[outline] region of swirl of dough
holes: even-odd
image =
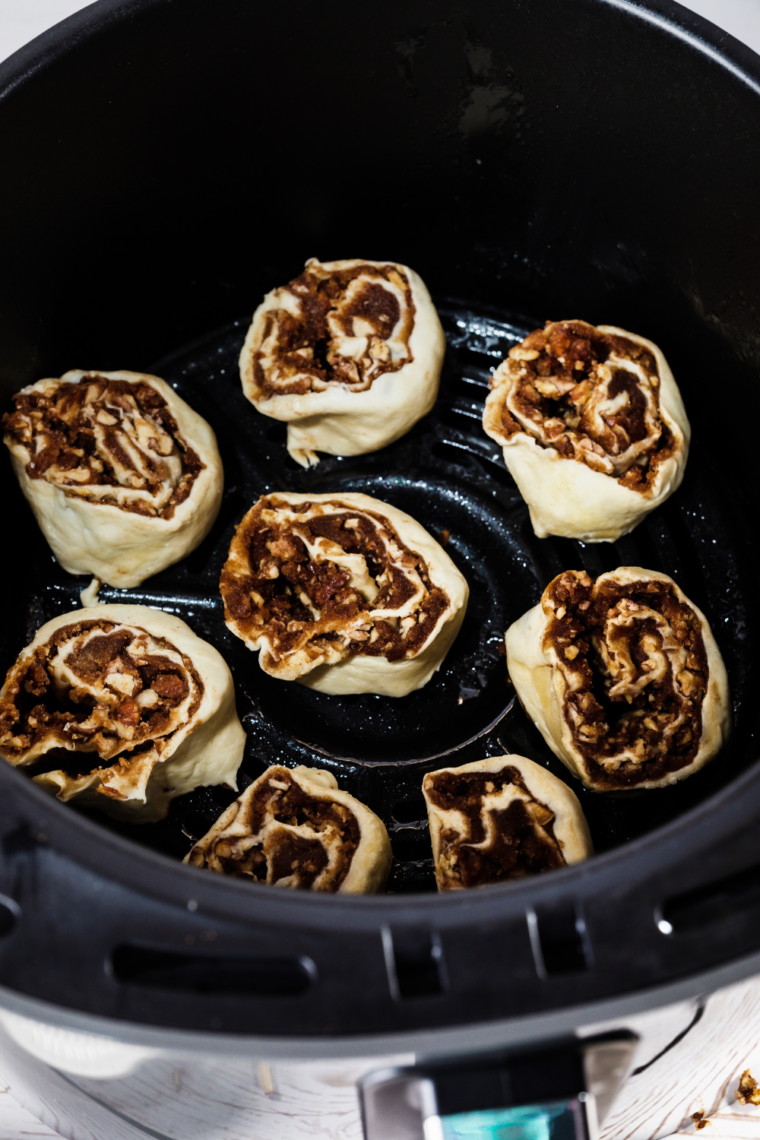
[[[213,431],[162,379],[141,373],[70,371],[59,379],[46,379],[21,390],[14,398],[14,410],[3,418],[4,435],[19,482],[58,561],[71,574],[91,573],[113,586],[132,587],[185,556],[201,542],[216,519],[222,495],[223,473]]]
[[[590,541],[615,541],[676,490],[684,475],[691,430],[671,371],[659,347],[644,338],[611,326],[594,326],[582,321],[549,322],[514,348],[493,375],[483,418],[485,432],[503,446],[505,462],[529,507],[535,533],[542,538],[550,534]]]
[[[340,789],[332,773],[300,766],[292,769],[274,765],[261,775],[218,819],[206,835],[195,844],[183,861],[187,864],[275,886],[335,893],[377,893],[384,888],[393,858],[389,838],[383,822],[357,799]]]
[[[278,493],[263,497],[248,512],[237,529],[220,581],[227,626],[260,654],[259,663],[267,673],[284,680],[297,680],[322,692],[337,694],[367,692],[400,697],[425,684],[442,662],[462,623],[468,598],[468,584],[438,543],[411,517],[385,503],[362,494],[311,495]]]
[[[45,624],[9,671],[0,694],[0,756],[14,766],[28,769],[36,782],[65,802],[74,799],[132,822],[149,822],[165,817],[170,800],[201,785],[224,784],[234,787],[246,737],[236,714],[231,674],[221,656],[178,618],[144,606],[102,605],[65,614]]]
[[[527,758],[512,754],[478,761],[456,768],[445,768],[425,774],[422,791],[427,805],[438,890],[447,890],[474,887],[520,878],[578,862],[593,854],[589,829],[577,797],[561,780]]]
[[[566,571],[548,584],[540,603],[509,628],[506,635],[508,668],[521,702],[555,754],[590,788],[601,791],[660,787],[680,781],[706,764],[720,749],[730,732],[730,708],[727,673],[707,619],[667,575],[634,567],[622,567],[593,581],[585,572]]]
[[[431,409],[435,401],[446,342],[438,317],[423,281],[408,266],[352,259],[325,263],[310,258],[301,276],[269,293],[254,314],[239,360],[244,394],[264,414],[288,422],[287,445],[291,456],[304,467],[318,462],[317,451],[350,456],[376,450],[400,437]]]

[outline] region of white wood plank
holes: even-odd
[[[760,1048],[760,979],[753,979],[721,991],[708,998],[704,1015],[698,1025],[656,1063],[639,1075],[631,1077],[621,1091],[604,1126],[600,1140],[650,1140],[683,1130],[695,1131],[690,1114],[701,1111],[711,1120],[735,1089],[742,1071]],[[745,1113],[747,1122],[755,1121],[754,1137],[760,1140],[760,1113]],[[709,1130],[701,1129],[707,1139]],[[711,1122],[709,1132],[715,1129]]]
[[[0,1140],[61,1140],[59,1133],[52,1130],[40,1122],[14,1100],[8,1088],[0,1088]]]
[[[333,1063],[269,1067],[271,1079],[262,1089],[260,1063],[243,1058],[227,1062],[204,1059],[185,1064],[167,1059],[148,1062],[139,1072],[119,1080],[99,1081],[57,1073],[3,1039],[0,1049],[0,1074],[22,1105],[67,1140],[145,1140],[145,1132],[172,1140],[362,1140],[356,1082],[361,1073],[388,1063],[382,1058],[356,1063]],[[393,1058],[400,1063],[411,1063],[412,1057]]]

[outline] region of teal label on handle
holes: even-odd
[[[559,1101],[538,1105],[531,1105],[464,1113],[441,1117],[442,1140],[576,1140],[576,1122],[572,1102]]]

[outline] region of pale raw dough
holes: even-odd
[[[505,639],[509,673],[523,707],[557,757],[588,786],[598,791],[581,753],[575,744],[571,730],[564,713],[564,702],[567,686],[562,670],[557,665],[556,653],[552,647],[544,648],[544,637],[550,620],[540,602],[509,627]],[[689,765],[654,780],[642,780],[633,785],[637,788],[654,788],[676,783],[704,766],[721,748],[729,736],[731,724],[731,709],[727,674],[723,660],[706,617],[667,575],[637,567],[621,567],[596,579],[596,585],[608,579],[623,583],[655,579],[672,584],[678,600],[689,606],[698,619],[707,657],[708,675],[707,691],[702,706],[702,729],[698,751]]]
[[[530,796],[554,813],[553,831],[566,865],[579,862],[594,854],[588,825],[577,797],[572,790],[554,775],[529,759],[515,754],[487,758],[454,768],[443,768],[425,775],[422,787],[427,807],[438,890],[463,889],[462,884],[447,874],[441,860],[443,833],[454,833],[467,845],[470,834],[469,822],[465,814],[456,809],[444,810],[431,801],[430,792],[435,777],[443,773],[497,773],[506,767],[514,767],[519,771]],[[481,813],[485,827],[485,838],[481,843],[470,845],[475,849],[490,846],[495,822],[493,813],[503,812],[514,799],[529,800],[522,788],[514,785],[507,786],[484,797]],[[540,835],[544,829],[536,822],[536,831]]]
[[[625,337],[647,348],[656,359],[660,380],[660,417],[672,433],[675,443],[673,454],[659,467],[650,493],[643,494],[619,483],[616,475],[594,470],[581,461],[564,457],[551,447],[542,446],[527,430],[505,437],[500,423],[501,413],[511,381],[507,360],[501,364],[492,377],[492,389],[487,399],[483,421],[486,433],[503,446],[504,460],[530,510],[531,521],[536,535],[541,538],[553,535],[578,539],[585,542],[615,541],[632,530],[644,517],[669,497],[681,484],[686,464],[690,440],[690,427],[681,396],[668,363],[659,347],[645,338],[616,327],[596,325],[600,333]]]
[[[181,667],[181,655],[188,657],[203,685],[199,707],[188,717],[178,708],[174,730],[155,738],[163,747],[142,752],[140,759],[129,760],[128,742],[99,767],[99,753],[78,748],[75,742],[56,733],[21,754],[9,753],[10,733],[0,738],[0,757],[21,768],[34,763],[38,769],[40,757],[63,748],[92,758],[92,771],[77,778],[58,768],[35,776],[34,781],[64,801],[74,800],[87,806],[94,806],[130,823],[152,822],[166,817],[170,800],[201,786],[223,784],[236,789],[236,774],[243,756],[245,735],[236,712],[232,675],[219,653],[176,616],[144,606],[102,604],[61,615],[41,627],[31,644],[20,654],[0,693],[0,706],[13,695],[13,676],[17,669],[33,656],[36,649],[46,645],[58,630],[90,621],[111,622],[137,634],[167,642],[171,648],[153,645],[154,652],[169,657]],[[111,680],[107,685],[101,680],[93,683],[92,697],[111,708],[121,700]],[[56,658],[62,663],[51,674],[55,683],[67,686],[64,643]],[[109,713],[108,727],[115,724]]]
[[[361,513],[368,510],[387,519],[403,543],[425,560],[431,582],[445,591],[449,601],[426,642],[414,656],[391,661],[381,656],[344,656],[351,629],[341,629],[342,638],[318,656],[310,655],[307,647],[277,661],[273,660],[266,632],[242,634],[227,611],[227,627],[244,638],[251,649],[262,651],[259,660],[261,667],[281,679],[294,680],[322,692],[332,694],[370,693],[399,697],[425,685],[442,663],[463,621],[469,593],[467,582],[438,542],[414,519],[391,505],[359,493],[343,493],[316,495],[278,493],[266,497],[282,506],[282,518],[286,529],[309,515],[295,515],[291,508],[306,502],[315,504],[316,513],[333,513],[322,509],[322,504],[335,505],[334,509]],[[369,595],[376,585],[368,576],[363,557],[346,553],[331,543],[320,540],[314,544],[314,554],[348,569],[369,602],[369,609],[352,624],[361,625],[384,616],[385,611],[372,610]],[[248,551],[237,550],[234,539],[226,568],[234,563],[243,575],[247,570],[242,563]],[[397,613],[401,620],[415,612],[413,599]],[[403,553],[399,551],[395,558],[398,563]]]
[[[117,502],[128,502],[142,496],[150,503],[150,495],[125,485],[61,486],[44,478],[31,479],[25,470],[31,457],[28,448],[7,432],[3,438],[10,451],[15,474],[45,536],[61,566],[72,575],[90,573],[112,586],[130,589],[186,556],[204,539],[219,512],[223,489],[223,470],[213,430],[167,383],[157,377],[128,371],[88,372],[73,370],[58,379],[46,379],[21,390],[25,393],[34,392],[51,393],[63,384],[76,384],[84,378],[97,377],[134,384],[145,383],[154,388],[165,400],[184,441],[195,451],[204,465],[194,481],[189,496],[177,506],[171,518],[138,514],[121,508]],[[104,494],[118,501],[111,503],[97,501]]]
[[[97,577],[93,577],[89,585],[80,591],[80,602],[82,607],[89,608],[100,604],[99,592],[102,584]]]
[[[331,382],[302,394],[267,394],[261,390],[254,376],[254,357],[263,345],[265,320],[270,312],[284,310],[297,317],[302,313],[299,299],[286,285],[269,292],[254,314],[240,357],[240,370],[244,393],[261,413],[288,423],[287,448],[294,460],[304,467],[318,463],[316,452],[348,456],[374,451],[396,440],[432,409],[436,399],[446,340],[438,316],[423,280],[410,268],[394,263],[352,259],[321,263],[312,257],[305,266],[324,276],[363,265],[396,268],[408,278],[415,310],[414,323],[408,343],[412,357],[395,371],[382,372],[367,388],[355,390],[347,383]],[[360,357],[367,352],[368,336],[333,338],[339,355]],[[400,358],[405,347],[391,336],[386,339],[393,359]],[[404,321],[403,305],[399,325]]]
[[[245,818],[247,808],[261,786],[270,780],[289,776],[308,796],[318,800],[342,805],[352,813],[359,825],[360,838],[347,874],[336,890],[340,893],[363,894],[380,892],[384,889],[392,861],[391,847],[387,831],[381,820],[368,808],[348,793],[339,789],[336,778],[328,771],[299,766],[293,769],[271,766],[223,813],[204,837],[199,840],[184,859],[185,864],[208,867],[219,873],[225,873],[225,867],[219,857],[217,843],[221,839],[228,851],[236,849],[241,856],[254,846],[267,848],[268,841],[275,841],[275,834],[284,832],[311,842],[318,841],[325,849],[329,859],[309,889],[335,891],[333,881],[339,868],[339,839],[331,829],[318,830],[307,821],[299,824],[281,823],[267,815],[259,832],[253,836]],[[266,882],[281,887],[296,887],[293,874],[273,882],[271,864],[268,860]]]

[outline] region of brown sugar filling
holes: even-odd
[[[359,823],[349,808],[340,803],[312,796],[299,785],[286,768],[275,768],[258,787],[253,797],[240,806],[234,822],[235,829],[245,828],[246,837],[219,835],[206,847],[202,841],[191,851],[190,862],[196,866],[206,866],[223,873],[273,884],[292,876],[294,885],[300,889],[312,889],[316,881],[332,861],[332,869],[319,885],[319,891],[337,891],[345,880],[361,838]],[[292,833],[287,827],[307,826],[314,838]]]
[[[660,379],[656,359],[645,347],[626,337],[604,333],[584,322],[549,322],[509,352],[508,365],[512,383],[501,411],[500,427],[506,439],[519,432],[528,432],[541,446],[554,448],[563,457],[572,458],[616,478],[622,485],[646,495],[650,493],[660,465],[674,453],[674,439],[660,413]],[[612,355],[642,367],[648,382],[648,389],[635,371],[611,364],[611,377],[604,366]]]
[[[54,483],[66,495],[87,498],[92,504],[108,504],[132,513],[171,519],[178,506],[190,496],[194,482],[205,465],[183,438],[164,398],[150,383],[113,380],[92,373],[75,383],[63,382],[46,393],[40,391],[20,392],[14,398],[14,410],[3,417],[3,430],[31,453],[26,469],[28,477]],[[125,488],[132,496],[109,494],[107,488]]]
[[[442,830],[437,870],[450,886],[474,887],[519,878],[564,866],[565,860],[553,829],[554,815],[548,807],[532,796],[517,768],[508,765],[497,772],[442,772],[427,778],[425,786],[428,799],[442,811],[457,810],[467,818],[469,835],[465,836],[451,828]],[[511,784],[530,797],[529,802],[516,797],[504,810],[489,810],[493,829],[491,842],[484,849],[473,846],[483,842],[487,834],[483,803],[484,797],[498,793]]]
[[[699,619],[691,607],[679,599],[671,583],[653,578],[619,583],[607,578],[596,585],[585,572],[568,571],[553,580],[541,601],[548,620],[543,649],[553,649],[567,681],[564,717],[595,786],[608,789],[630,788],[644,781],[657,780],[690,765],[698,751],[702,732],[702,707],[708,684],[708,661]],[[609,666],[612,659],[623,662],[622,674]]]
[[[414,327],[415,309],[410,284],[405,274],[395,265],[375,265],[361,264],[326,274],[311,266],[285,287],[300,303],[301,314],[296,316],[285,308],[269,310],[265,315],[262,336],[253,357],[253,375],[260,397],[295,394],[321,390],[333,383],[347,386],[355,392],[366,390],[384,373],[396,371],[414,359],[409,342]],[[340,340],[357,336],[367,337],[366,346],[361,356],[346,356],[339,351]],[[404,297],[403,307],[396,295],[384,283],[393,285]],[[388,343],[392,336],[394,343],[394,353]]]
[[[292,525],[278,525],[276,511],[289,505],[275,496],[264,498],[242,519],[220,581],[227,619],[233,621],[242,638],[266,639],[269,655],[275,662],[305,648],[314,660],[322,654],[326,645],[346,658],[360,654],[397,660],[414,656],[429,639],[450,601],[444,590],[432,583],[425,560],[405,546],[387,518],[369,510],[354,511],[338,499],[329,503],[325,514],[308,517],[316,504],[307,501],[292,507],[298,520]],[[313,561],[305,543],[321,537],[328,539],[349,554],[361,554],[378,591],[371,603],[351,584],[349,571],[332,560]],[[372,611],[398,609],[415,593],[409,571],[418,574],[425,591],[413,615],[405,618],[372,618]],[[398,552],[390,559],[384,537]]]
[[[183,723],[196,713],[203,695],[203,683],[187,657],[183,655],[181,665],[169,655],[179,653],[168,641],[151,636],[152,646],[148,646],[143,631],[128,629],[109,621],[88,620],[61,627],[31,657],[21,659],[9,670],[0,707],[0,753],[13,763],[23,763],[27,754],[46,744],[48,749],[29,766],[44,772],[59,768],[76,777],[98,769],[87,757],[94,753],[100,761],[125,765],[150,749],[161,752],[174,729],[178,706],[187,702]],[[59,650],[92,631],[95,635],[84,640],[65,657],[66,677],[56,667]],[[88,685],[97,689],[97,696],[86,689]]]

